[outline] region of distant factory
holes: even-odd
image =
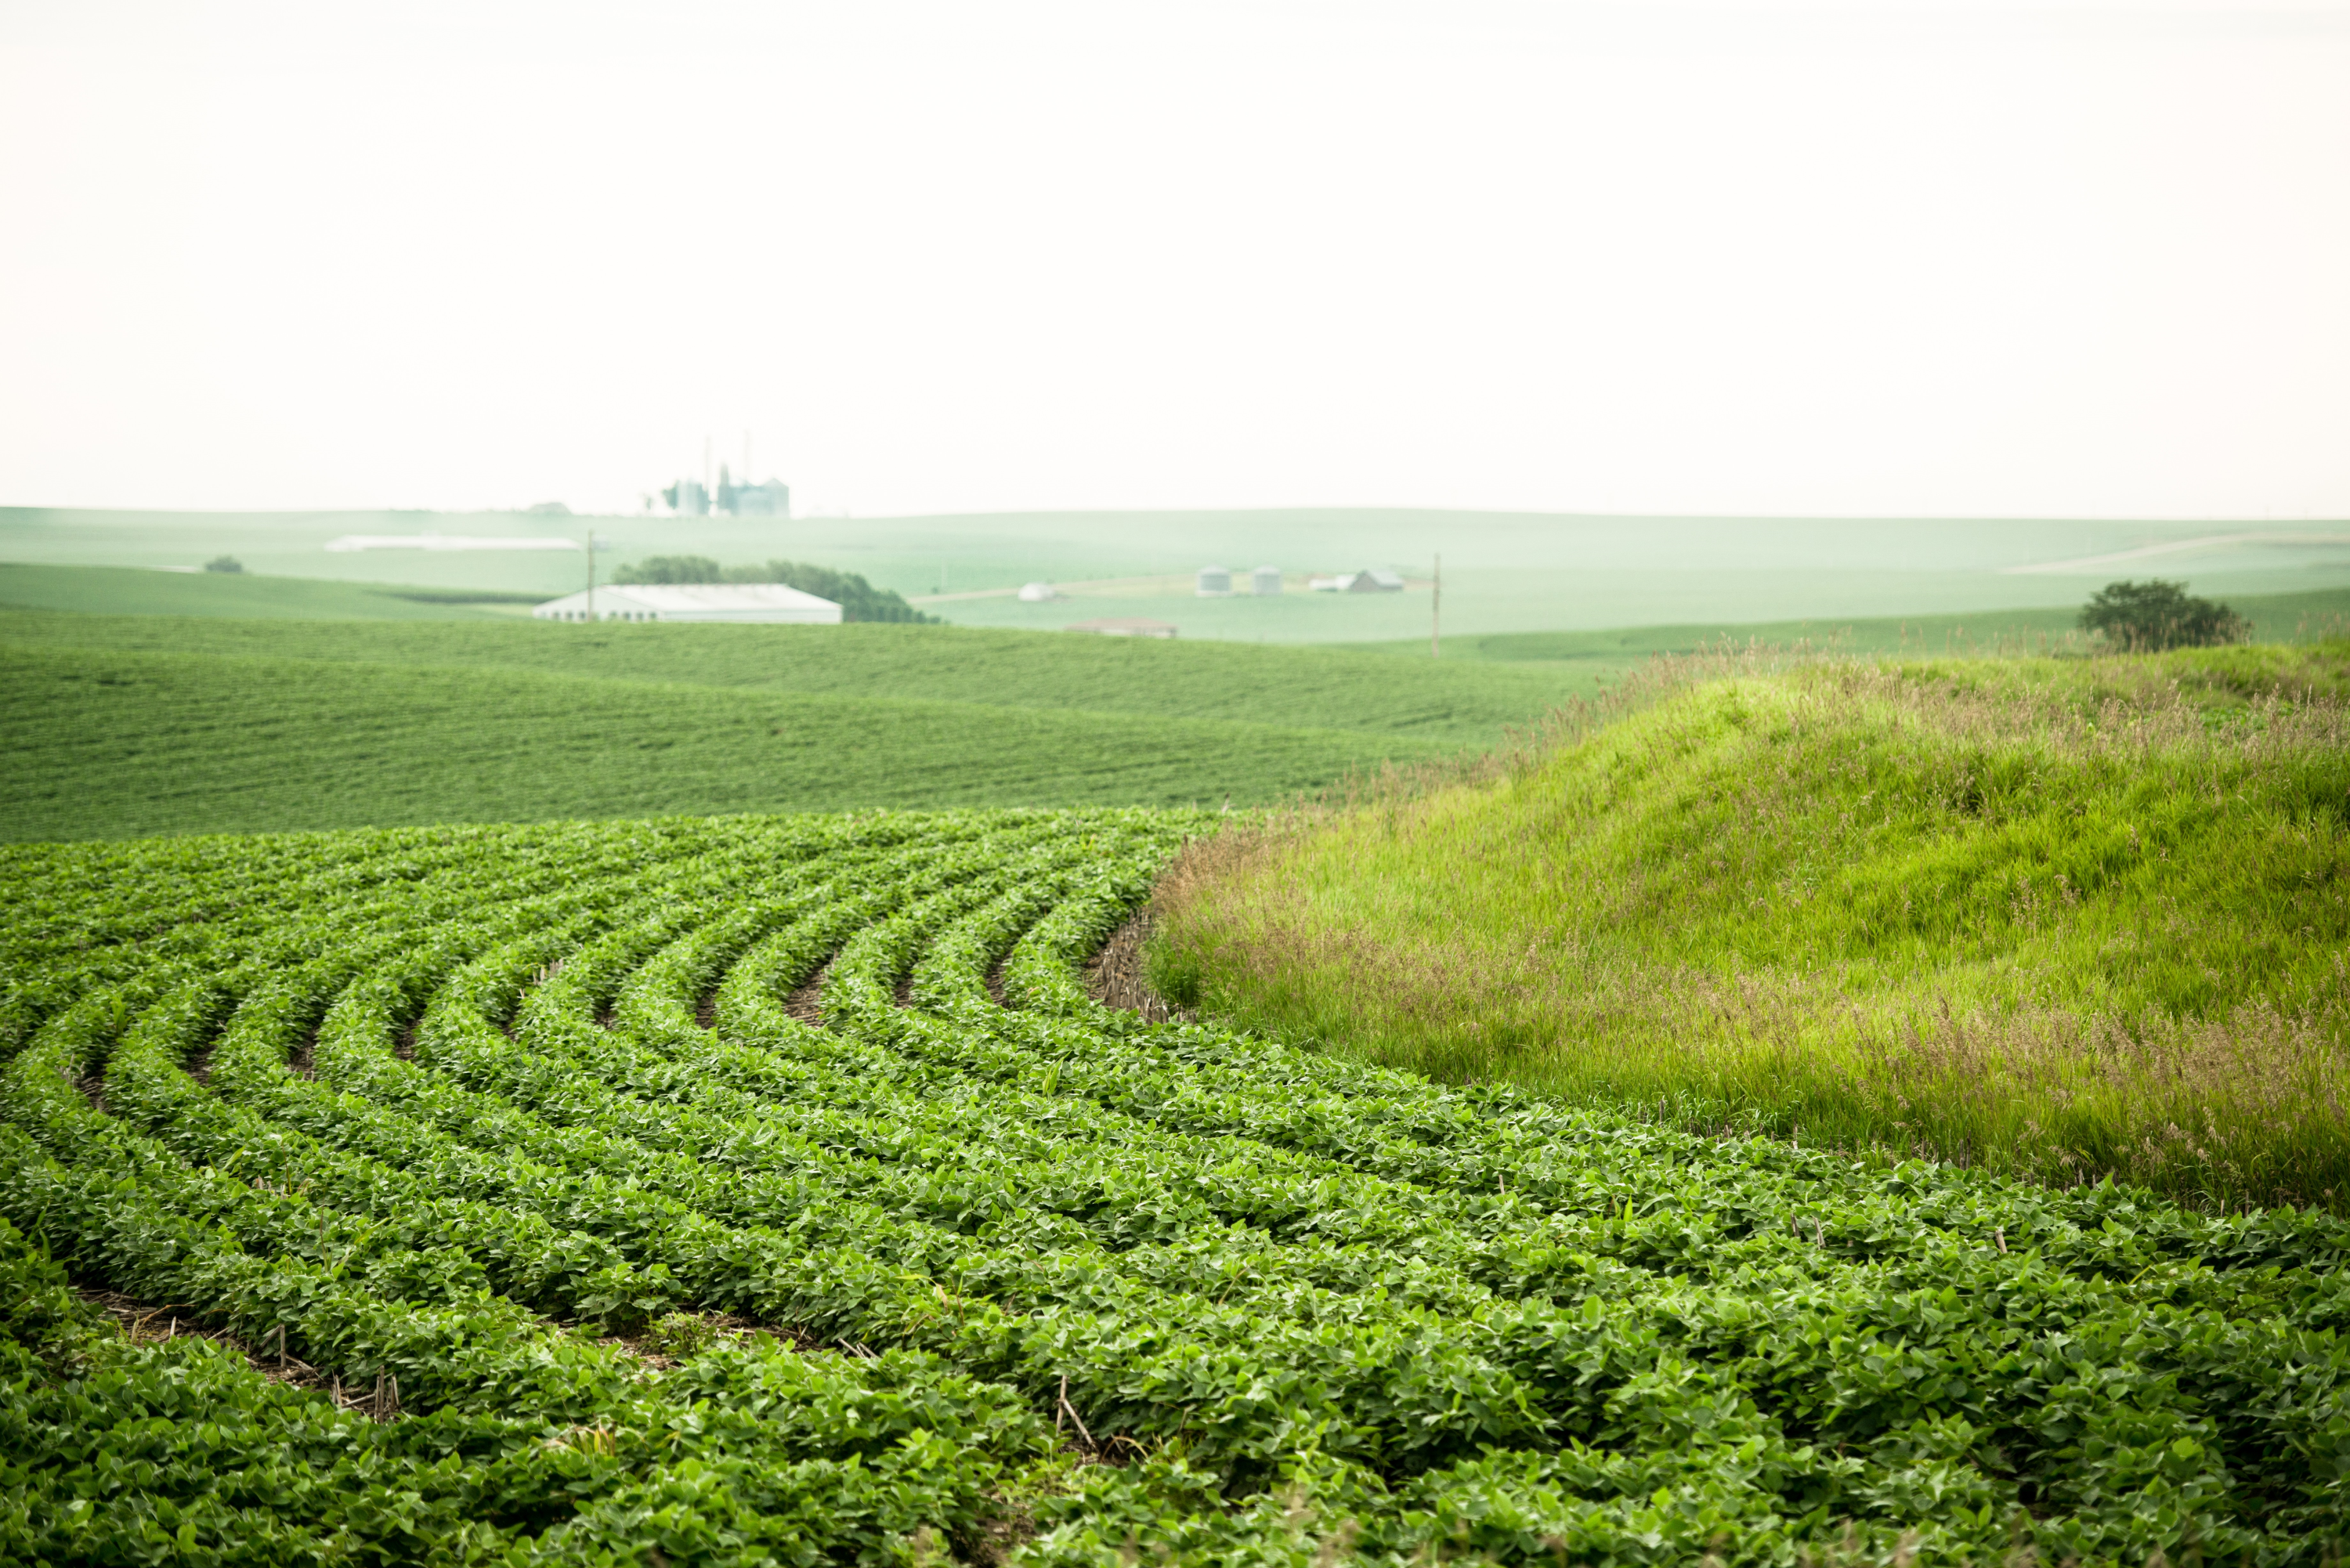
[[[753,471],[751,432],[745,430],[743,436],[743,479],[738,483],[724,463],[716,467],[714,483],[711,478],[713,456],[712,442],[705,438],[702,477],[683,476],[658,493],[660,503],[671,514],[684,516],[718,514],[789,518],[790,514],[790,490],[779,478],[754,483],[749,477]]]
[[[714,490],[694,478],[681,478],[659,493],[661,503],[672,514],[696,516],[715,514],[740,516],[790,516],[790,488],[777,478],[756,483],[734,482],[727,467],[721,464]]]

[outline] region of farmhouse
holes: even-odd
[[[840,604],[779,584],[691,584],[683,585],[600,587],[538,605],[532,613],[535,619],[582,622],[590,618],[589,602],[592,598],[594,620],[838,624],[844,618]]]

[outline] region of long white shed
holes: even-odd
[[[780,584],[727,584],[597,587],[592,592],[594,620],[838,624],[844,618],[840,604]],[[585,589],[534,607],[534,618],[564,621],[588,620],[590,592]]]

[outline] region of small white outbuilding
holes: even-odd
[[[844,619],[840,604],[777,583],[597,587],[592,592],[593,619],[599,621],[648,621],[838,624]],[[583,590],[534,607],[533,618],[561,621],[589,620],[590,591]]]

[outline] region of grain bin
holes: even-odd
[[[1261,597],[1280,595],[1283,587],[1281,571],[1278,567],[1271,566],[1261,566],[1253,572],[1253,590],[1255,595]]]
[[[1221,566],[1207,566],[1200,569],[1197,576],[1197,597],[1229,597],[1232,593],[1232,575],[1228,569]]]

